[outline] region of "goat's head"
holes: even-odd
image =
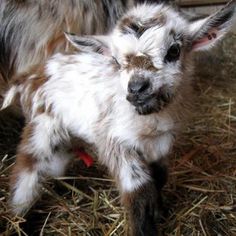
[[[235,1],[232,1],[221,10],[214,14],[206,18],[194,21],[189,21],[183,17],[180,13],[169,7],[161,5],[141,5],[129,11],[118,23],[111,35],[102,37],[79,37],[67,34],[67,38],[78,48],[83,51],[91,51],[113,57],[118,65],[122,86],[124,90],[124,95],[127,99],[136,109],[139,114],[150,114],[164,109],[175,97],[185,81],[190,79],[185,74],[193,51],[210,49],[229,29],[234,15],[235,7]]]

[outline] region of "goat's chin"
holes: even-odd
[[[158,113],[165,110],[169,105],[171,102],[171,100],[164,100],[157,97],[153,97],[155,98],[150,99],[143,103],[140,103],[132,102],[132,104],[135,108],[135,109],[139,115],[148,115],[156,113]]]
[[[145,104],[146,105],[136,106],[135,109],[139,115],[147,115],[152,114],[157,112],[154,108],[150,106]]]
[[[161,104],[157,103],[155,104],[146,104],[139,106],[135,106],[135,110],[137,111],[139,115],[150,115],[156,113],[158,113],[162,111],[166,108],[167,104],[166,103],[163,107]]]

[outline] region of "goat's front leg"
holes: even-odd
[[[161,161],[152,162],[150,165],[151,174],[153,179],[154,179],[155,185],[158,191],[161,191],[162,189],[166,183],[168,178],[168,170],[167,165],[164,161],[160,160]]]
[[[158,207],[157,203],[158,203],[157,199],[158,197],[156,189],[154,185],[150,180],[141,186],[134,190],[130,192],[128,191],[122,192],[122,202],[126,207],[128,211],[131,225],[131,231],[133,236],[157,236],[157,225]]]
[[[160,215],[160,219],[163,215],[161,214],[165,214],[164,210],[165,208],[163,205],[162,193],[162,189],[166,183],[168,179],[168,171],[167,164],[165,161],[165,159],[164,159],[154,162],[153,161],[150,165],[149,163],[152,178],[153,178],[158,194],[157,203],[159,210]]]
[[[120,189],[122,202],[126,207],[128,211],[131,225],[132,236],[157,236],[156,219],[158,206],[157,205],[158,192],[152,179],[151,173],[148,165],[142,159],[135,150],[124,150],[123,147],[115,147],[112,151],[104,162],[108,167],[110,171],[115,177]]]

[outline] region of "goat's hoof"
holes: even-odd
[[[158,193],[153,183],[149,183],[132,193],[132,195],[129,207],[130,212],[131,228],[132,234],[130,235],[137,236],[157,236],[158,232],[156,223],[157,225],[158,220],[160,217],[159,212],[159,208],[157,199],[158,197]]]

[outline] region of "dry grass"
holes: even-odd
[[[167,208],[165,218],[159,227],[163,235],[204,236],[227,236],[236,235],[236,107],[236,60],[235,56],[236,50],[236,34],[232,36],[223,42],[220,48],[207,56],[199,55],[196,60],[199,68],[194,85],[197,96],[193,117],[187,127],[183,130],[182,135],[177,141],[173,152],[170,157],[170,175],[168,184],[164,189],[165,204]],[[45,187],[43,197],[31,211],[27,219],[10,217],[6,204],[9,195],[8,190],[8,178],[9,170],[14,160],[14,156],[5,154],[8,147],[12,151],[12,144],[7,142],[9,146],[0,146],[2,153],[0,165],[0,234],[7,235],[105,235],[127,235],[128,229],[126,215],[124,209],[120,206],[118,193],[113,182],[102,168],[96,165],[87,170],[79,160],[73,163],[66,177],[49,182]],[[6,135],[1,141],[6,141]]]

